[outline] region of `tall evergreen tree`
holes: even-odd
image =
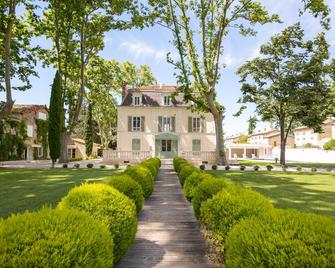
[[[86,154],[87,156],[91,156],[92,155],[93,145],[93,128],[92,109],[92,105],[90,102],[89,104],[86,117],[86,121],[85,140],[85,144]]]
[[[60,156],[61,144],[62,118],[62,89],[61,78],[58,71],[57,71],[53,82],[50,100],[49,113],[49,130],[48,137],[50,156],[52,160],[52,167],[54,167],[55,162]]]

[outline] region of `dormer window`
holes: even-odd
[[[170,96],[164,96],[163,98],[163,102],[164,106],[169,106],[171,102],[171,100]]]
[[[135,94],[133,97],[133,104],[134,106],[138,106],[142,104],[142,99],[140,94]]]

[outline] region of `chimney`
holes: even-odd
[[[125,81],[123,81],[122,84],[122,100],[126,97],[127,91],[127,86]]]

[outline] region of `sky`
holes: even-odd
[[[272,35],[279,33],[288,26],[300,21],[305,31],[306,38],[311,39],[318,33],[323,30],[318,20],[307,14],[299,17],[299,9],[301,6],[301,0],[262,0],[261,2],[266,6],[269,12],[278,14],[283,23],[275,23],[256,27],[258,34],[254,37],[242,37],[236,32],[231,32],[224,41],[224,52],[222,60],[226,67],[221,70],[221,77],[217,87],[218,96],[218,100],[226,109],[224,128],[226,135],[238,134],[247,130],[247,121],[250,116],[254,114],[254,106],[249,104],[248,109],[239,117],[232,116],[239,110],[239,105],[237,101],[241,95],[239,77],[236,73],[237,69],[246,61],[258,56],[260,46],[268,41]],[[176,84],[173,67],[166,60],[166,56],[168,52],[174,53],[174,49],[170,41],[172,37],[170,30],[158,25],[143,30],[133,29],[125,31],[112,31],[105,34],[105,49],[99,54],[106,59],[114,59],[120,61],[130,61],[136,65],[145,64],[149,65],[154,75],[157,79],[159,83],[168,84]],[[13,97],[16,104],[49,104],[51,85],[55,72],[53,68],[42,68],[41,64],[38,64],[37,69],[39,76],[31,78],[32,89],[25,92],[13,92]],[[332,46],[330,49],[332,57],[335,57],[335,0],[326,0],[332,10],[332,28],[326,35],[328,43]],[[40,38],[34,42],[37,42],[42,46],[49,46],[50,42]],[[258,122],[257,129],[262,130],[270,126],[264,122]],[[4,94],[0,92],[0,100],[4,100]]]

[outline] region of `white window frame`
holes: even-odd
[[[38,147],[37,149],[37,153],[38,157],[42,157],[43,155],[43,147]]]
[[[132,139],[132,151],[135,151],[136,152],[141,150],[141,139],[137,138],[133,138],[135,139]],[[139,148],[138,149],[134,149],[134,143],[135,141],[138,142]]]
[[[45,120],[47,119],[47,117],[46,113],[40,112],[38,112],[38,119]]]
[[[140,94],[134,94],[133,97],[133,104],[134,106],[138,106],[142,105],[142,95]]]
[[[170,106],[171,104],[171,97],[169,95],[165,95],[164,97],[163,95],[163,105],[166,106]]]
[[[201,140],[199,139],[193,139],[192,142],[192,151],[195,152],[200,152],[201,150]],[[199,146],[199,150],[194,150],[195,147],[195,142],[199,142],[198,143],[196,146]]]
[[[200,117],[192,117],[192,132],[200,132],[201,130],[201,121]]]
[[[141,130],[142,121],[140,116],[133,116],[132,119],[132,131],[135,132],[140,132]],[[135,121],[136,119],[136,123]]]
[[[162,132],[171,132],[172,128],[172,118],[169,116],[163,116],[162,119]]]
[[[32,138],[34,133],[34,126],[30,124],[28,124],[27,127],[27,136]]]

